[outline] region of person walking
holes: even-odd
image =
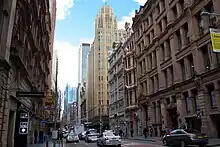
[[[134,133],[133,129],[130,130],[131,136],[133,139],[133,133]]]
[[[144,127],[143,134],[146,140],[147,136],[147,128],[145,128]]]

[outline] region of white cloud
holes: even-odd
[[[92,38],[81,38],[80,41],[80,43],[88,43],[92,44],[94,39]]]
[[[148,0],[133,0],[143,6]]]
[[[65,19],[69,12],[69,9],[73,7],[74,3],[74,0],[57,0],[57,15],[56,19],[58,20],[62,20]]]
[[[78,80],[78,46],[74,46],[68,42],[56,41],[54,43],[54,49],[58,51],[58,84],[60,89],[63,90],[64,90],[67,83],[72,86],[77,86]]]
[[[133,12],[130,12],[128,16],[124,16],[120,19],[122,20],[119,20],[118,24],[118,28],[120,29],[124,29],[125,23],[128,22],[132,24],[132,17],[136,16],[135,15],[135,10],[131,11]]]

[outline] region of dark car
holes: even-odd
[[[200,131],[193,129],[176,129],[165,135],[162,139],[164,145],[166,146],[170,145],[172,146],[176,146],[185,147],[189,145],[199,145],[199,147],[204,147],[207,143],[208,145],[208,136],[205,134],[200,132]]]

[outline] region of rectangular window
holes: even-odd
[[[182,80],[184,81],[186,78],[186,72],[185,68],[184,59],[180,61],[181,70],[182,74]]]

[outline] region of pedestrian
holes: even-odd
[[[133,137],[133,133],[134,133],[133,129],[130,130],[131,134],[132,139]]]
[[[144,127],[143,134],[146,140],[147,136],[147,128],[145,128]]]
[[[120,128],[119,133],[119,135],[122,139],[123,135],[123,132]]]

